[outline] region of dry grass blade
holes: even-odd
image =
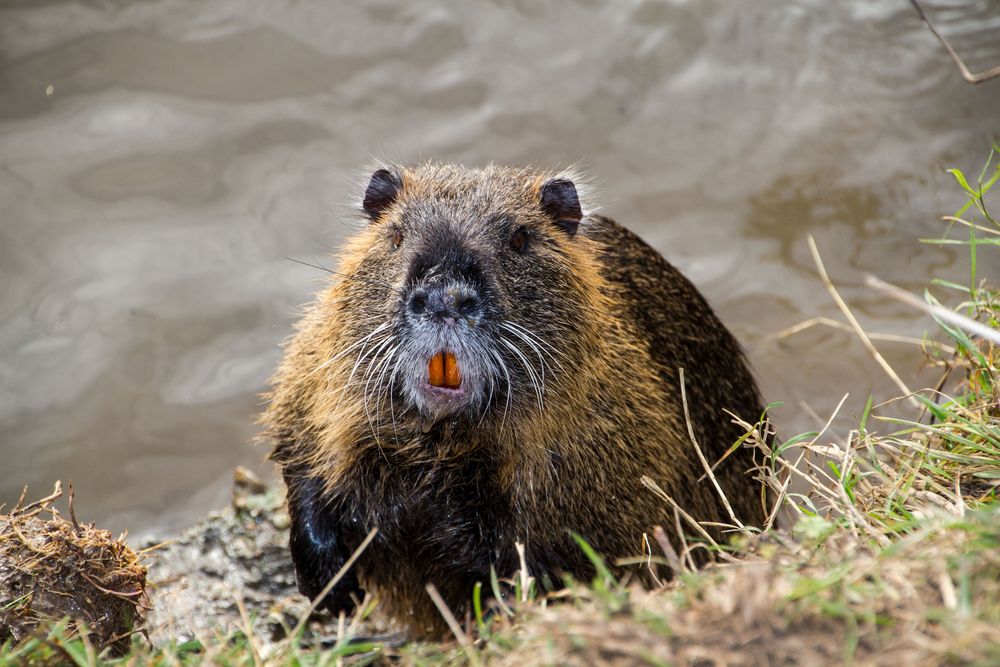
[[[680,574],[684,572],[684,568],[676,551],[670,543],[662,526],[654,526],[654,538],[667,560],[671,569],[673,570],[674,574]]]
[[[257,641],[254,635],[249,615],[242,597],[236,594],[235,599],[242,624],[242,629],[251,653],[252,660],[255,667],[261,667],[261,656]]]
[[[298,637],[307,622],[310,615],[314,612],[325,597],[349,570],[379,532],[377,528],[372,528],[365,538],[344,564],[311,602],[307,610],[303,613],[293,631],[291,636]]]
[[[957,326],[973,334],[1000,345],[1000,332],[952,310],[937,305],[931,304],[904,290],[869,274],[864,280],[867,285],[917,309],[921,310],[944,321]]]
[[[725,560],[735,562],[736,560],[733,556],[721,548],[720,546],[705,529],[701,523],[694,519],[691,515],[678,505],[676,501],[668,494],[650,477],[643,475],[640,482],[655,493],[672,507],[713,549],[713,551]],[[678,534],[683,534],[680,530]]]
[[[808,319],[769,335],[764,338],[768,340],[780,340],[808,330],[818,326],[822,326],[852,333],[856,331],[850,326],[837,320],[823,316],[817,316]],[[868,337],[872,340],[913,345],[922,347],[926,344],[926,340],[910,336],[868,332]],[[937,347],[948,354],[954,354],[956,350],[951,346],[936,342]]]
[[[689,438],[700,461],[705,471],[728,513],[734,525],[742,531],[746,530],[744,525],[736,516],[727,497],[715,477],[712,467],[708,462],[701,449],[695,436],[689,410],[686,390],[685,373],[685,368],[678,368],[682,405]]]
[[[525,546],[523,543],[515,541],[515,548],[518,555],[519,565],[518,573],[521,591],[521,602],[527,602],[529,597],[529,591],[533,580],[528,571],[526,560]]]
[[[822,281],[838,306],[853,328],[865,346],[886,373],[914,406],[919,408],[923,405],[914,397],[912,392],[877,350],[833,284],[826,271],[816,245],[814,238],[810,235],[807,240],[812,255]]]
[[[469,637],[462,629],[459,623],[433,584],[426,584],[426,590],[428,594],[441,614],[449,628],[463,649],[468,660],[471,665],[478,667],[482,664]]]
[[[968,228],[972,229],[993,235],[1000,235],[1000,230],[976,224],[962,218],[955,216],[946,215],[941,217],[941,220],[960,224]]]

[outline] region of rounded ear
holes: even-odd
[[[372,221],[377,220],[386,209],[394,202],[399,191],[402,187],[401,177],[386,169],[379,169],[372,174],[364,195],[363,208]]]
[[[543,211],[562,229],[571,237],[575,235],[583,215],[576,188],[573,182],[564,178],[555,178],[543,183],[540,192],[540,204]]]

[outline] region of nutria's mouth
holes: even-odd
[[[458,390],[461,386],[461,375],[456,357],[451,351],[443,351],[432,356],[428,362],[428,384],[433,387],[451,390]]]
[[[420,421],[421,429],[424,433],[428,432],[435,422],[443,416],[452,412],[459,406],[464,405],[468,399],[468,387],[463,386],[461,374],[456,356],[453,352],[445,350],[434,354],[428,360],[428,371],[427,378],[420,389],[422,407]]]

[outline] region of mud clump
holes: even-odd
[[[308,601],[298,593],[288,546],[288,520],[283,492],[269,486],[245,469],[238,467],[234,473],[233,498],[230,507],[213,513],[179,537],[162,542],[154,538],[143,544],[151,549],[150,583],[151,611],[148,618],[150,639],[157,645],[170,641],[185,641],[217,632],[249,631],[264,644],[282,639],[287,627],[294,626],[301,615],[307,611]]]
[[[126,545],[123,535],[115,540],[109,531],[97,528],[92,524],[80,524],[73,513],[71,488],[69,499],[70,520],[65,519],[53,505],[62,495],[61,484],[57,482],[52,495],[22,507],[23,498],[7,513],[0,512],[0,644],[11,639],[16,643],[32,635],[44,632],[48,625],[61,619],[70,619],[70,632],[85,632],[98,651],[110,647],[113,653],[123,653],[129,648],[131,635],[140,628],[147,605],[146,592],[146,569],[139,556]]]

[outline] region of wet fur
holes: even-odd
[[[403,186],[399,199],[343,249],[334,283],[321,293],[287,346],[263,420],[289,489],[293,555],[302,592],[315,595],[373,527],[379,528],[375,540],[325,602],[327,608],[350,610],[365,589],[378,593],[381,609],[416,635],[439,635],[445,628],[424,587],[433,582],[458,618],[464,615],[474,582],[488,582],[491,564],[504,577],[518,568],[514,541],[524,542],[530,574],[559,582],[564,572],[586,580],[593,569],[569,534],[574,530],[610,559],[642,553],[644,532],[659,524],[672,531],[673,511],[639,482],[647,474],[700,521],[730,521],[709,481],[697,483],[703,472],[688,435],[681,406],[678,368],[684,368],[692,423],[706,457],[714,463],[741,434],[724,409],[753,422],[761,415],[762,403],[739,346],[692,284],[638,237],[607,218],[587,214],[574,237],[567,234],[539,208],[539,188],[557,174],[495,167],[479,170],[427,164],[400,171]],[[427,365],[422,349],[401,338],[396,322],[411,266],[389,240],[395,226],[422,243],[471,243],[486,261],[481,268],[492,309],[464,343],[482,362],[462,369],[480,379],[477,395],[458,414],[425,414],[406,388]],[[721,465],[716,475],[741,520],[758,523],[762,516],[760,487],[747,472],[754,466],[749,451],[741,448]],[[529,258],[505,251],[505,241],[517,224],[530,229]],[[535,388],[545,372],[541,406]],[[535,347],[515,335],[525,331]],[[521,352],[498,340],[500,334]]]

